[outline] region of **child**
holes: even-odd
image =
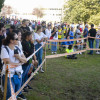
[[[66,49],[67,54],[68,53],[70,53],[74,52],[74,49],[72,47],[74,46],[70,45],[69,45],[68,49]],[[71,54],[73,55],[67,55],[67,59],[77,59],[76,54]],[[66,57],[66,56],[65,55],[65,57]]]

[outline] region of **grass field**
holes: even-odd
[[[25,95],[28,99],[29,100],[100,100],[100,55],[96,55],[94,54],[93,56],[89,55],[87,55],[86,59],[85,57],[84,53],[83,55],[78,55],[78,59],[76,60],[69,60],[63,57],[51,59],[47,59],[47,70],[44,74],[40,73],[36,76],[35,75],[34,80],[29,83],[33,88],[33,90],[29,91],[27,95],[26,93]]]

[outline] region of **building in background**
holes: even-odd
[[[10,15],[10,16],[14,18],[14,16],[18,18],[24,19],[26,18],[32,20],[44,20],[50,22],[50,21],[55,22],[55,21],[58,22],[62,21],[64,13],[63,9],[64,5],[64,2],[67,0],[15,0],[13,3],[13,0],[5,0],[5,4],[8,5],[9,5],[13,8],[17,10],[12,12],[14,13]],[[34,8],[41,8],[42,12],[43,12],[43,16],[42,18],[38,18],[34,15],[32,13]],[[16,13],[13,12],[18,12]]]
[[[44,14],[43,18],[41,19],[44,20],[51,21],[56,22],[54,21],[58,22],[62,21],[63,16],[64,12],[63,10],[63,6],[59,8],[42,8],[42,10]]]

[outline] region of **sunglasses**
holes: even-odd
[[[19,39],[17,38],[15,39],[13,39],[17,41]]]

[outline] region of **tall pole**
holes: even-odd
[[[6,100],[7,91],[7,87],[8,77],[8,65],[7,66],[5,76],[5,81],[4,85],[5,83],[4,88],[4,99],[2,100]],[[7,65],[8,63],[9,62],[6,63]]]

